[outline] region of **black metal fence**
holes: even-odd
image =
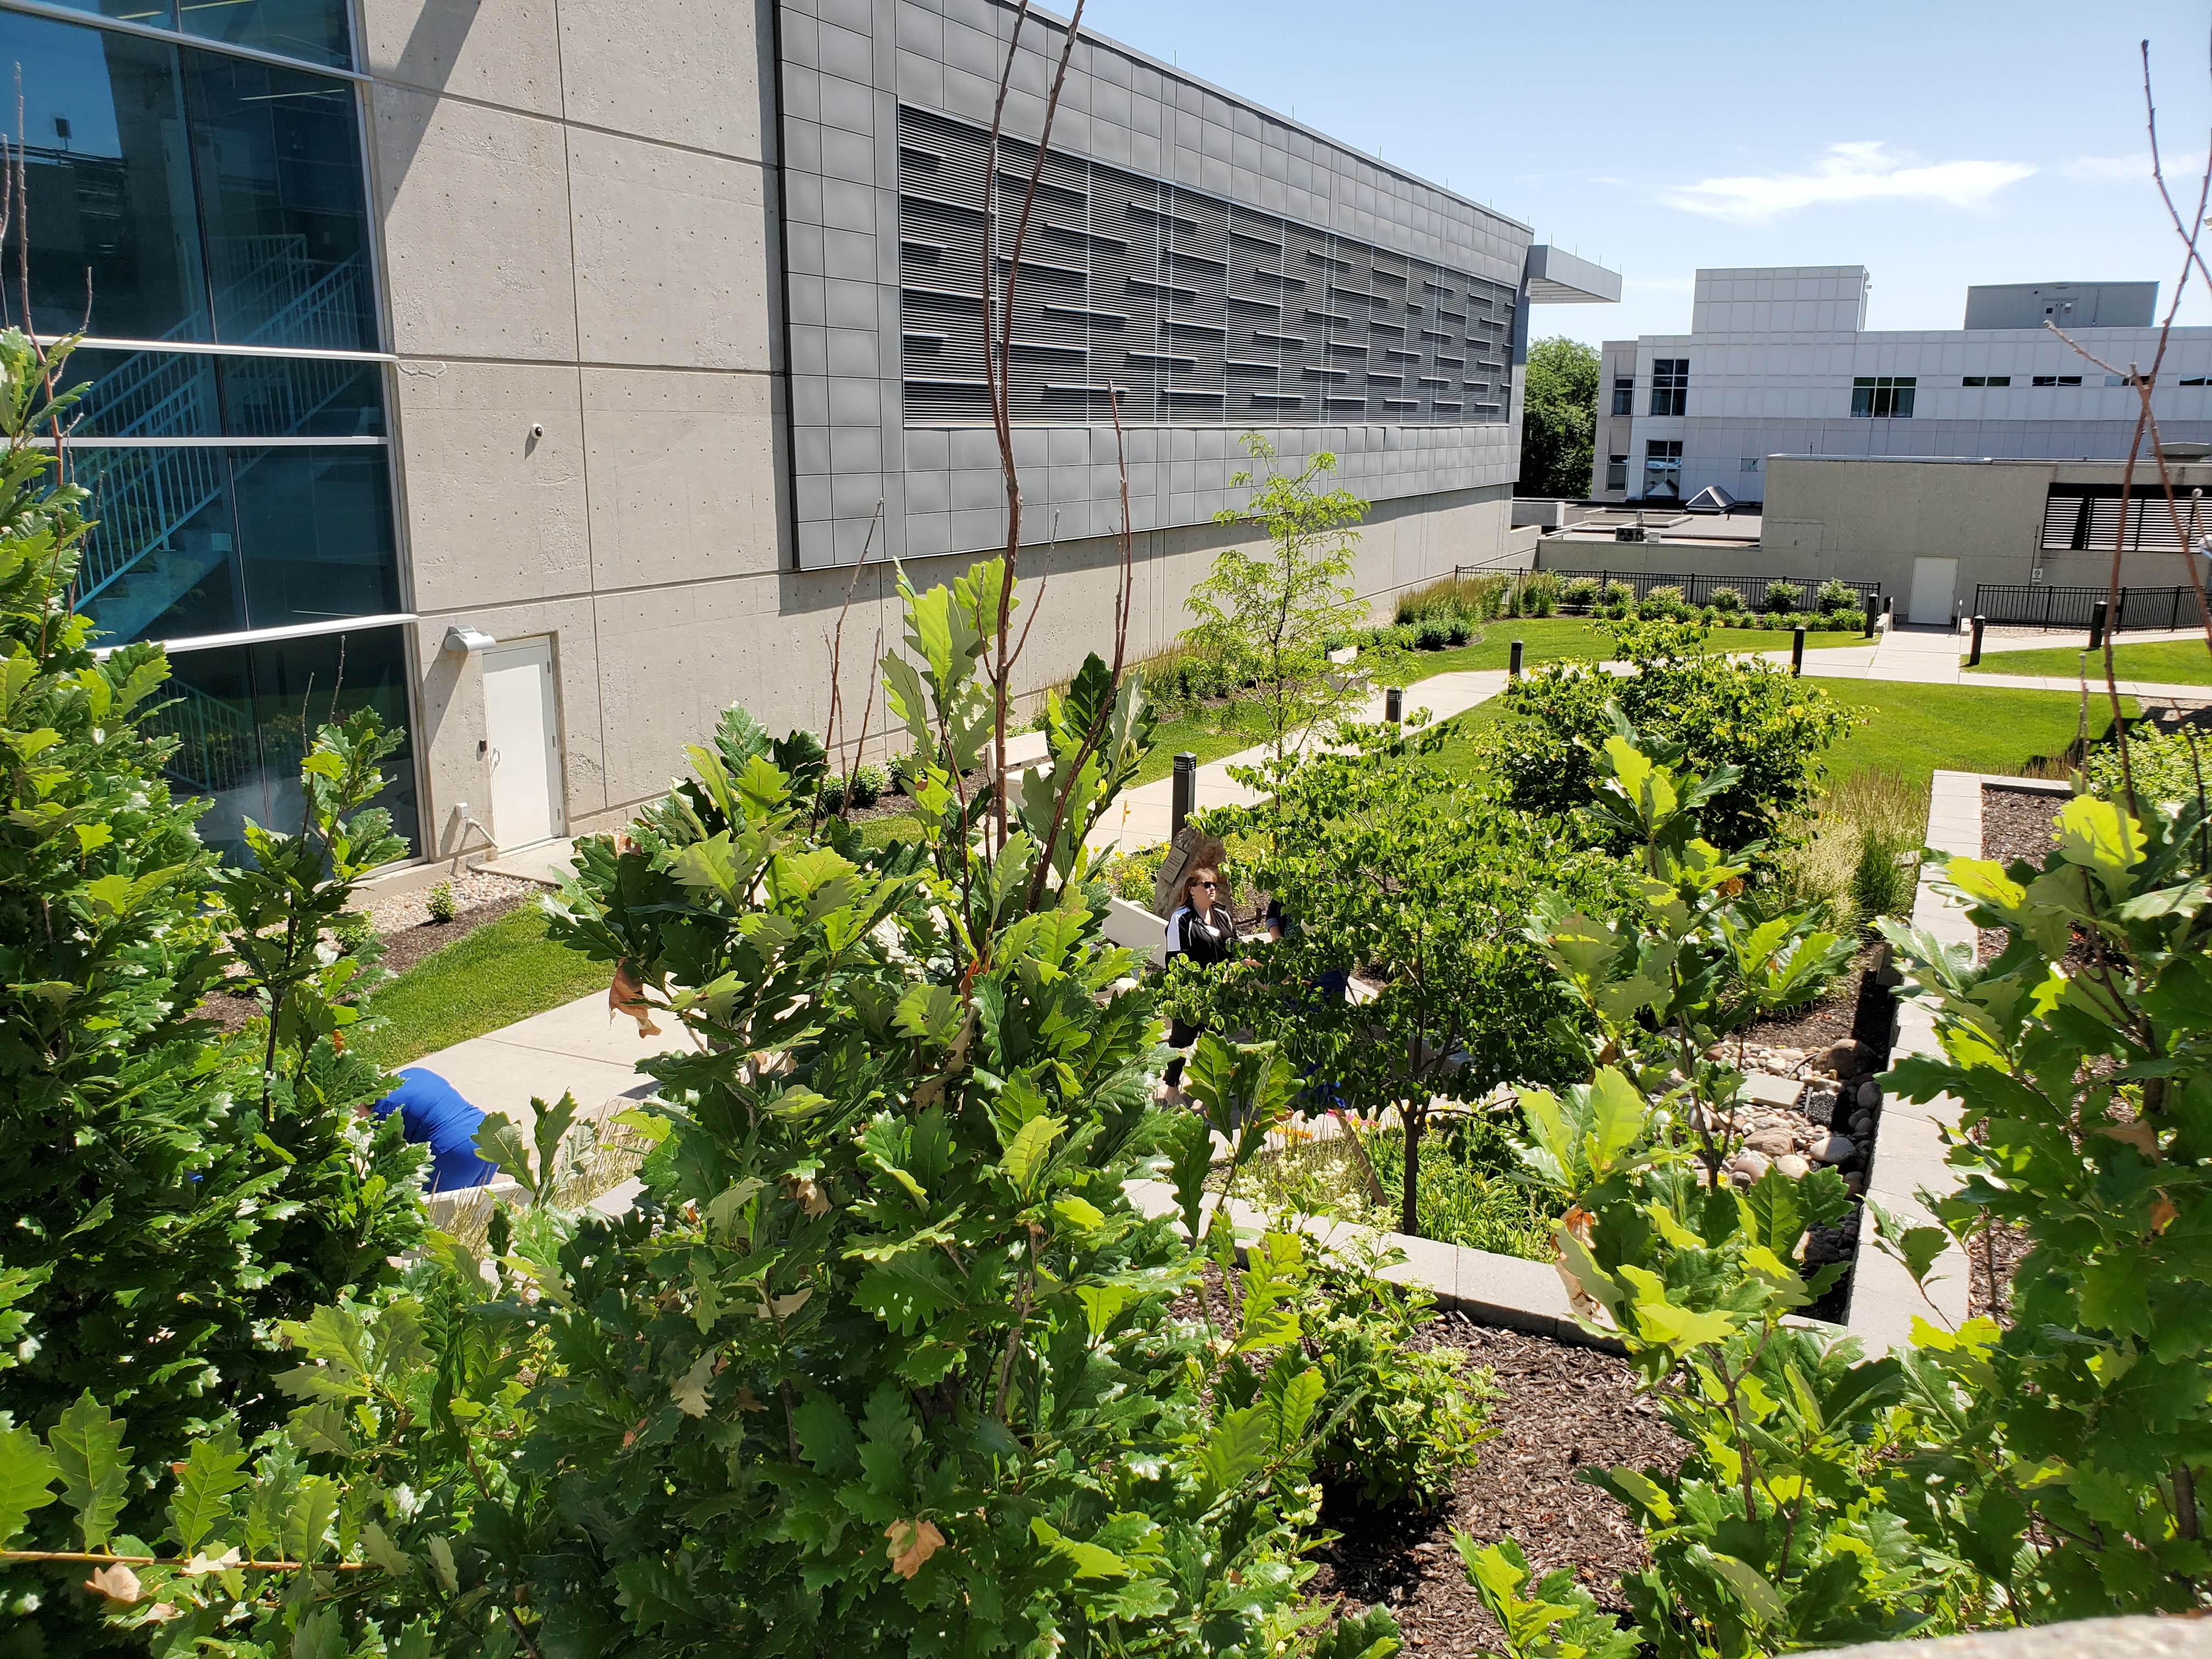
[[[2106,587],[2003,584],[1978,584],[1973,611],[1992,623],[2070,630],[2086,629],[2091,623],[2094,607],[2110,595]],[[2192,629],[2203,626],[2203,613],[2194,588],[2182,586],[2167,588],[2121,588],[2112,625],[2113,632]]]
[[[1796,592],[1791,609],[1805,612],[1817,609],[1817,595],[1826,579],[1771,576],[1705,575],[1599,570],[1546,570],[1563,583],[1588,579],[1604,586],[1618,581],[1630,585],[1639,602],[1656,586],[1680,587],[1687,604],[1698,608],[1713,603],[1712,594],[1722,588],[1732,589],[1740,596],[1747,611],[1763,611],[1768,609],[1767,596],[1770,587],[1778,583],[1787,585]],[[1882,595],[1881,582],[1844,582],[1857,596],[1854,610],[1863,610],[1865,598]]]

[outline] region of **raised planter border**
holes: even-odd
[[[1960,1184],[1946,1158],[1949,1141],[1958,1130],[1961,1103],[1948,1095],[1916,1104],[1886,1091],[1869,1161],[1868,1204],[1862,1206],[1848,1329],[1875,1352],[1910,1344],[1912,1320],[1937,1313],[1954,1328],[1967,1319],[1970,1261],[1955,1244],[1948,1245],[1933,1266],[1925,1297],[1905,1269],[1876,1244],[1872,1203],[1879,1202],[1908,1226],[1936,1224],[1920,1194],[1941,1198]],[[1983,791],[1987,785],[2067,797],[2073,792],[2067,781],[1939,769],[1932,776],[1926,845],[1931,850],[1979,860],[1983,855]],[[1911,921],[1942,944],[1977,948],[1977,932],[1962,906],[1936,892],[1933,883],[1940,867],[1927,862],[1922,868]],[[1900,1001],[1891,1064],[1911,1054],[1941,1054],[1931,1014],[1910,1001]]]

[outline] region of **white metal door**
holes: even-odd
[[[1911,624],[1951,626],[1955,621],[1954,610],[1955,579],[1958,562],[1955,558],[1923,557],[1915,558],[1908,617]]]
[[[503,854],[550,839],[562,834],[560,757],[550,640],[542,637],[502,643],[483,653],[486,729],[490,769],[490,830]]]

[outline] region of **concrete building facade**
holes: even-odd
[[[1024,189],[1064,30],[1033,12],[1023,31],[999,155],[984,131],[1016,12],[997,0],[243,0],[216,9],[150,0],[124,19],[34,0],[0,0],[0,41],[31,87],[33,322],[51,336],[94,302],[80,372],[92,385],[73,465],[100,497],[82,602],[112,639],[169,642],[179,785],[213,797],[210,838],[290,817],[300,745],[331,709],[373,704],[409,736],[389,802],[426,858],[620,823],[734,702],[775,727],[823,723],[838,620],[848,709],[898,636],[894,556],[916,583],[941,582],[1004,542],[1004,500],[980,383],[983,284],[1002,294],[1014,190]],[[1216,525],[1255,430],[1291,465],[1328,449],[1345,484],[1370,499],[1357,580],[1372,596],[1506,556],[1528,304],[1618,297],[1618,277],[1532,241],[1528,228],[1107,40],[1076,42],[1016,291],[1016,448],[1024,505],[1022,600],[1042,607],[1023,670],[1029,688],[1061,679],[1110,631],[1124,461],[1134,532],[1133,651],[1171,641],[1190,585],[1247,526]]]
[[[2139,404],[2127,366],[2149,363],[2157,348],[2154,283],[2038,283],[1970,289],[1963,330],[1874,332],[1864,328],[1869,277],[1862,266],[1698,270],[1689,333],[1604,343],[1591,496],[1601,501],[1688,501],[1711,487],[1744,501],[1766,499],[1768,456],[2025,458],[2087,460],[2125,455]],[[2162,430],[2178,440],[2212,439],[2212,327],[2174,330],[2153,399]],[[2106,373],[2044,325],[2057,325],[2117,372]]]

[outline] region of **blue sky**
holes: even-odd
[[[2057,4],[1923,0],[1918,4],[1473,5],[1421,0],[1091,0],[1085,25],[1532,225],[1538,235],[1625,273],[1622,304],[1538,309],[1531,330],[1590,340],[1687,330],[1692,271],[1701,266],[1864,264],[1873,276],[1868,325],[1880,329],[1958,328],[1970,283],[2155,279],[2162,313],[2180,267],[2179,248],[2149,180],[2137,42],[2149,38],[2169,179],[2184,173],[2194,202],[2212,116],[2206,10],[2185,5],[2099,0]],[[2180,319],[2212,325],[2212,298],[2192,283]]]

